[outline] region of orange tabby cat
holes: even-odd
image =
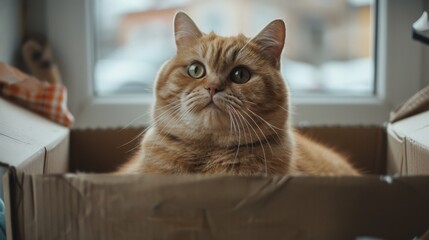
[[[180,12],[175,15],[174,25],[177,54],[162,67],[159,73],[155,88],[156,98],[153,111],[153,124],[148,130],[143,138],[139,152],[127,163],[119,169],[119,173],[151,173],[174,174],[196,173],[248,175],[279,175],[295,173],[314,175],[332,174],[337,175],[359,175],[358,171],[354,168],[339,154],[297,133],[291,126],[289,112],[289,95],[287,87],[280,73],[280,60],[286,34],[284,21],[276,20],[267,25],[256,37],[250,39],[241,34],[233,37],[221,37],[213,33],[205,34],[200,31],[195,24],[186,14]]]

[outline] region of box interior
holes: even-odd
[[[103,129],[81,130],[75,129],[71,131],[70,142],[70,172],[101,173],[106,173],[115,171],[119,165],[128,160],[138,148],[142,136],[143,128],[132,128],[130,129]],[[365,174],[385,174],[386,170],[386,134],[383,126],[327,126],[305,127],[299,127],[298,130],[304,134],[329,146],[348,156],[350,162]]]

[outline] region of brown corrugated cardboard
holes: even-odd
[[[395,178],[374,176],[362,177],[275,177],[269,178],[255,177],[201,176],[129,176],[93,175],[65,175],[35,176],[25,175],[20,182],[23,190],[33,194],[24,194],[22,205],[26,208],[23,216],[18,217],[25,220],[19,227],[20,239],[210,239],[354,239],[359,236],[370,236],[387,239],[410,239],[423,234],[429,225],[428,213],[429,209],[429,177]]]

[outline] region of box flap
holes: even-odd
[[[400,120],[417,114],[429,110],[429,85],[418,92],[405,102],[394,110],[390,115],[390,122],[394,123]]]
[[[43,173],[46,157],[46,153],[55,148],[67,138],[69,134],[69,129],[54,123],[38,115],[24,109],[0,98],[0,129],[0,158],[0,162],[23,170],[27,172],[38,173]]]
[[[24,239],[66,239],[239,239],[354,239],[359,236],[369,236],[388,239],[411,239],[424,233],[429,225],[429,219],[427,215],[429,211],[429,177],[406,177],[398,178],[370,176],[363,177],[272,177],[186,176],[113,176],[108,174],[80,175],[69,174],[65,175],[26,176],[22,182],[24,191],[22,208],[27,208],[20,212],[25,215],[19,229],[25,235]]]
[[[418,114],[401,120],[390,124],[391,125],[394,132],[398,137],[398,138],[402,139],[407,135],[409,135],[424,128],[429,127],[429,111],[427,111]]]

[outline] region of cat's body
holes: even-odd
[[[338,153],[302,136],[290,126],[289,105],[289,94],[280,72],[280,59],[285,37],[285,27],[282,20],[274,20],[253,39],[249,39],[242,35],[234,37],[221,37],[212,33],[203,35],[185,13],[177,13],[175,20],[175,31],[177,54],[161,68],[155,89],[156,100],[152,115],[154,122],[143,138],[139,152],[126,164],[120,168],[119,173],[152,173],[175,174],[195,173],[249,175],[280,175],[294,173],[314,174],[359,175],[357,171]]]

